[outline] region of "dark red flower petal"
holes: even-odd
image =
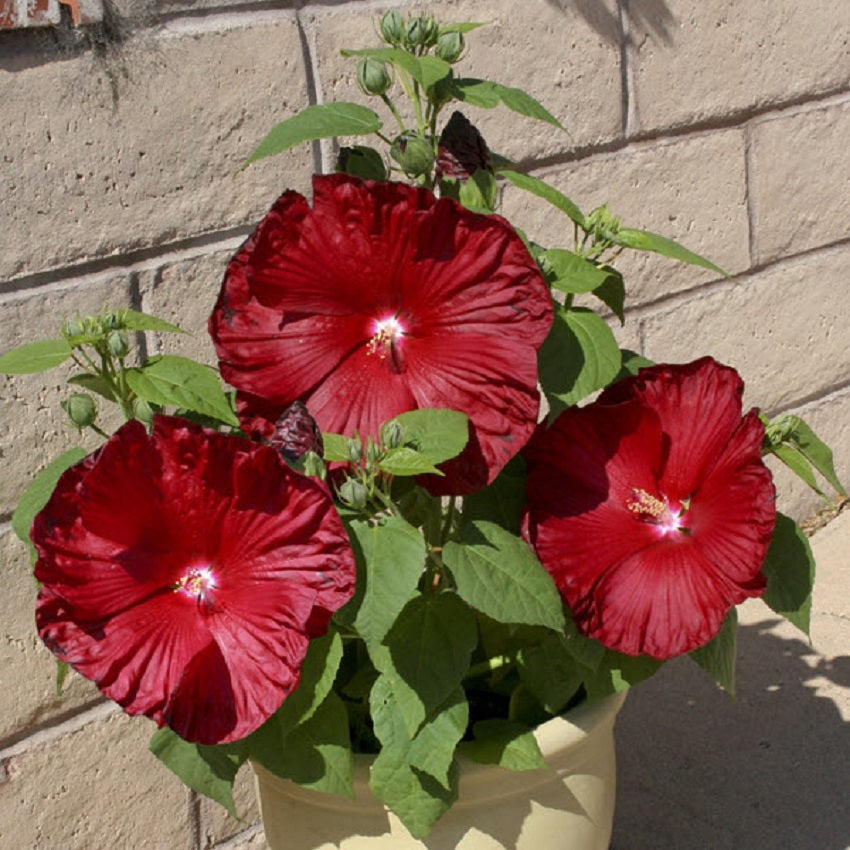
[[[237,403],[243,429],[269,439],[278,416],[296,399],[306,404],[322,431],[376,437],[382,423],[403,412],[427,405],[458,410],[469,415],[472,433],[468,450],[455,464],[449,464],[440,485],[454,492],[468,492],[490,482],[532,434],[537,419],[536,356],[552,322],[551,297],[539,270],[517,234],[499,217],[472,214],[448,198],[438,200],[426,190],[395,183],[361,181],[346,175],[315,177],[313,209],[297,194],[285,193],[231,262],[209,325],[224,378],[238,390]]]
[[[216,433],[179,419],[156,416],[151,437],[139,422],[127,422],[100,451],[63,474],[51,499],[33,522],[31,537],[39,555],[35,575],[42,584],[36,614],[39,633],[48,646],[131,714],[145,714],[191,741],[209,744],[240,739],[262,724],[298,684],[300,668],[309,640],[325,631],[331,614],[349,599],[354,588],[354,557],[326,487],[289,469],[273,448]]]
[[[741,380],[734,371],[707,358],[684,366],[653,366],[609,389],[593,405],[565,410],[548,431],[541,428],[526,449],[528,504],[522,530],[568,603],[580,631],[623,653],[668,659],[707,643],[717,632],[731,607],[764,591],[765,583],[761,570],[775,523],[774,487],[760,456],[763,427],[754,411],[741,418]]]
[[[465,182],[478,170],[490,170],[490,152],[483,137],[474,125],[460,111],[454,111],[440,136],[436,164],[436,175],[438,179],[445,177]]]

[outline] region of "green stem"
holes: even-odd
[[[407,130],[402,119],[396,107],[389,97],[384,93],[381,98],[393,115],[397,123],[402,134]],[[387,139],[388,144],[393,144]]]
[[[499,655],[476,664],[471,665],[464,679],[472,679],[498,670],[515,662],[516,658],[515,654]]]

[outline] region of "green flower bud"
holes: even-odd
[[[111,330],[107,336],[107,346],[110,353],[117,358],[122,358],[126,356],[129,350],[129,343],[127,335],[124,330]]]
[[[462,53],[464,46],[464,42],[463,35],[459,32],[453,30],[440,34],[437,41],[436,56],[446,62],[453,63],[459,59]]]
[[[363,456],[363,448],[359,437],[356,436],[348,440],[348,453],[349,461],[354,464],[360,464]]]
[[[362,57],[357,64],[356,75],[357,82],[361,90],[366,94],[372,96],[381,96],[391,87],[392,80],[385,63],[371,57]]]
[[[397,448],[402,445],[404,437],[404,430],[402,425],[396,420],[392,420],[385,424],[382,430],[382,442],[385,447],[389,449]]]
[[[339,495],[343,502],[354,508],[364,508],[368,499],[368,490],[365,484],[355,479],[349,478],[342,485],[339,491]]]
[[[368,439],[365,455],[367,464],[371,466],[377,463],[382,453],[380,447],[370,438]]]
[[[433,145],[423,138],[416,136],[398,136],[390,149],[390,155],[401,167],[407,176],[415,178],[430,173],[434,165],[435,157]]]
[[[140,421],[146,425],[151,426],[153,422],[154,412],[149,403],[141,398],[137,397],[132,401],[134,418]]]
[[[97,415],[97,407],[94,399],[87,394],[81,393],[73,393],[66,401],[62,402],[62,406],[73,424],[81,430],[93,424]]]
[[[122,318],[114,312],[105,310],[101,317],[102,327],[106,330],[114,330],[120,328],[122,323]]]
[[[404,45],[407,49],[412,51],[418,48],[427,48],[437,43],[439,29],[432,15],[422,15],[409,19],[404,36]]]
[[[393,46],[398,46],[402,41],[405,31],[404,20],[400,12],[396,10],[389,10],[382,16],[379,26],[383,39]]]

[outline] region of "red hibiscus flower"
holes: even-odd
[[[432,478],[434,492],[468,492],[487,485],[533,434],[538,411],[537,352],[551,325],[551,296],[533,260],[514,230],[501,217],[472,214],[448,198],[437,200],[430,191],[396,183],[362,182],[346,175],[315,177],[313,209],[297,192],[285,193],[232,260],[209,325],[224,379],[237,388],[240,417],[247,433],[268,439],[281,412],[296,399],[305,403],[323,431],[377,437],[380,424],[398,414],[416,408],[451,408],[469,415],[471,440],[462,455],[442,466],[446,479]]]
[[[605,391],[596,403],[565,411],[548,430],[539,430],[528,446],[528,503],[523,532],[555,581],[582,632],[625,654],[669,658],[702,646],[716,634],[731,607],[763,592],[766,583],[761,571],[775,523],[774,486],[760,456],[764,428],[754,410],[742,417],[742,381],[735,371],[705,357],[688,365],[651,367]]]
[[[208,744],[238,740],[262,725],[296,686],[309,639],[325,633],[330,617],[353,593],[355,564],[349,543],[325,486],[288,469],[274,449],[214,432],[178,419],[156,416],[152,436],[135,420],[124,425],[101,449],[64,473],[47,505],[35,518],[30,534],[39,555],[35,573],[42,585],[36,609],[38,632],[49,648],[132,714],[146,714],[187,740]]]

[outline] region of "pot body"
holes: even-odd
[[[259,765],[252,763],[267,843],[272,850],[500,850],[606,850],[609,846],[614,811],[616,776],[613,729],[616,716],[625,698],[624,692],[575,709],[540,726],[534,734],[550,769],[518,772],[462,761],[458,800],[436,824],[429,837],[414,840],[393,813],[388,812],[368,788],[369,757],[356,754],[354,767],[355,801],[309,790],[273,775]]]

